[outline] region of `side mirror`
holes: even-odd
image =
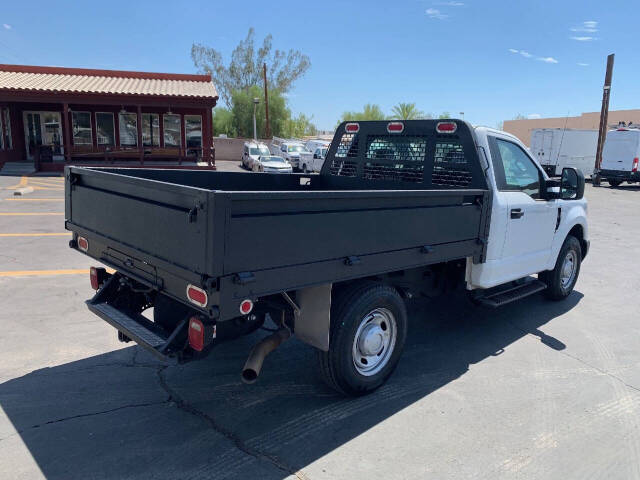
[[[314,159],[318,159],[319,158],[317,154],[314,153],[313,157]]]
[[[560,198],[566,200],[578,200],[584,197],[585,181],[583,173],[575,168],[571,167],[563,167],[560,185]]]

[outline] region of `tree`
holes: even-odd
[[[233,115],[231,111],[222,107],[218,107],[213,110],[213,119],[212,121],[214,134],[217,135],[225,134],[229,137],[234,137],[237,133],[233,123]]]
[[[409,120],[413,120],[418,119],[427,118],[423,112],[417,109],[415,103],[400,103],[396,104],[392,109],[392,119]]]
[[[317,127],[312,122],[312,118],[308,117],[301,112],[297,117],[293,117],[286,121],[284,135],[286,137],[298,137],[317,135]]]
[[[386,116],[379,106],[375,104],[366,104],[364,107],[362,112],[357,112],[347,111],[343,112],[340,122],[345,121],[355,121],[378,120],[384,120]]]
[[[229,64],[225,65],[222,54],[212,47],[194,43],[191,49],[191,57],[197,69],[203,73],[210,74],[224,106],[231,108],[233,91],[240,90],[248,91],[253,85],[262,85],[263,63],[267,64],[267,76],[270,89],[277,90],[282,93],[288,92],[296,81],[307,72],[311,65],[309,57],[297,50],[291,49],[287,51],[273,50],[272,35],[267,35],[264,39],[261,47],[256,50],[254,35],[254,29],[250,28],[245,39],[233,50]]]
[[[447,111],[443,111],[438,117],[440,119],[446,119],[451,118],[451,113]]]

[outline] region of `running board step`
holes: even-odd
[[[135,318],[107,303],[101,302],[93,304],[90,300],[86,302],[90,311],[97,315],[111,325],[144,348],[163,360],[172,363],[177,363],[176,360],[162,353],[167,344],[174,340],[167,336],[152,322],[141,315],[136,315]]]
[[[478,298],[477,302],[484,306],[495,308],[499,307],[534,294],[547,288],[547,285],[543,281],[532,279],[520,285],[486,296]]]

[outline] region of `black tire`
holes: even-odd
[[[618,180],[611,180],[611,179],[607,181],[611,187],[619,187],[622,183],[622,181]]]
[[[547,284],[547,288],[544,292],[546,297],[552,300],[562,300],[569,296],[573,290],[579,275],[582,257],[582,252],[580,244],[577,238],[569,235],[566,239],[559,253],[554,269],[549,271],[539,273],[539,279]],[[573,273],[569,283],[563,283],[563,268],[565,264],[565,260],[572,251],[575,265]]]
[[[324,381],[331,387],[341,393],[352,396],[359,396],[373,391],[382,385],[392,373],[397,365],[404,346],[407,330],[407,315],[404,301],[395,289],[387,285],[374,282],[364,282],[351,285],[336,293],[331,311],[330,342],[329,352],[318,351],[319,368]],[[366,375],[359,372],[355,364],[353,352],[355,337],[362,322],[369,314],[380,309],[391,313],[395,321],[395,344],[386,355],[386,362],[377,373]],[[384,348],[378,355],[385,355]]]
[[[307,165],[305,164],[303,164],[303,168],[302,170],[304,174],[308,174]]]

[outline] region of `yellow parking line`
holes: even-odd
[[[22,176],[19,183],[15,185],[7,187],[5,188],[10,189],[15,189],[26,186],[27,184],[28,179],[26,176]]]
[[[29,237],[50,236],[68,236],[72,234],[71,232],[66,232],[62,233],[0,233],[0,237]]]
[[[33,181],[29,181],[27,185],[31,186],[52,187],[59,188],[63,187],[63,184],[59,182],[53,182]]]
[[[44,216],[42,215],[49,216],[60,216],[65,214],[63,213],[41,212],[0,212],[0,216]]]
[[[59,197],[61,198],[7,198],[3,200],[10,201],[64,201],[64,197]]]
[[[86,274],[90,273],[88,269],[65,269],[61,270],[41,270],[13,271],[0,271],[0,277],[11,277],[34,276],[61,275],[67,275]]]

